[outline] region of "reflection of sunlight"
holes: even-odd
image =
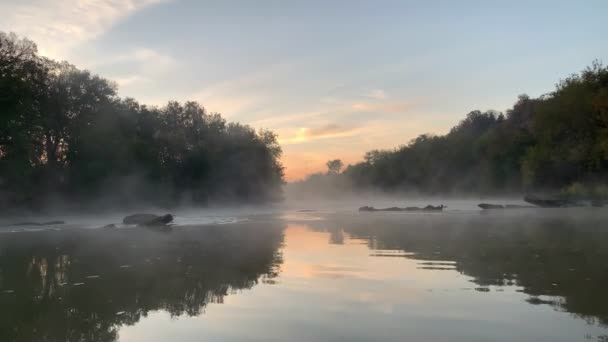
[[[371,250],[363,240],[346,237],[343,244],[330,244],[331,232],[317,231],[305,224],[290,224],[285,233],[284,262],[278,283],[292,290],[324,298],[328,297],[327,301],[363,305],[373,312],[388,314],[392,312],[395,305],[400,305],[405,302],[412,303],[421,303],[427,294],[426,287],[437,286],[438,280],[446,287],[455,280],[452,275],[440,280],[441,274],[419,269],[416,261],[404,258],[411,253],[393,250]],[[333,305],[327,309],[339,312],[348,311],[348,307]],[[398,256],[394,258],[369,257],[377,252],[381,255],[387,254]]]
[[[398,248],[406,244],[387,245],[378,242],[378,231],[363,230],[356,239],[349,235],[353,227],[346,226],[338,228],[335,222],[327,220],[292,223],[284,230],[281,271],[273,284],[259,283],[252,288],[224,298],[223,305],[208,305],[204,313],[197,317],[182,316],[174,318],[163,312],[152,313],[148,318],[132,326],[123,326],[120,331],[121,340],[128,341],[174,340],[197,341],[202,339],[229,341],[257,340],[290,341],[331,340],[383,340],[400,341],[407,337],[413,340],[426,340],[430,336],[442,336],[449,334],[450,339],[435,339],[445,341],[490,340],[494,335],[511,336],[514,325],[524,327],[527,335],[546,336],[546,325],[563,327],[560,332],[568,331],[575,335],[588,330],[589,326],[545,305],[529,305],[546,303],[551,298],[539,296],[526,302],[525,296],[515,287],[484,286],[485,291],[468,276],[462,274],[456,268],[457,262],[448,256],[444,259],[436,256],[436,243],[425,245],[432,258],[421,259],[420,249],[404,250]],[[331,237],[338,231],[344,238],[338,243]],[[428,234],[428,231],[412,230],[407,233]],[[365,236],[373,236],[373,243]]]
[[[370,250],[367,244],[362,244],[360,239],[347,238],[343,245],[332,245],[328,243],[330,236],[330,232],[317,232],[305,224],[290,224],[285,233],[285,243],[286,247],[284,252],[285,260],[282,266],[281,278],[289,277],[316,278],[354,278],[384,280],[401,277],[406,274],[411,278],[415,278],[415,283],[420,283],[425,279],[431,282],[435,282],[440,274],[421,269],[416,261],[405,258],[409,253],[397,250]],[[396,258],[369,257],[377,255],[382,256],[387,255],[396,256]]]
[[[280,217],[282,220],[291,221],[318,221],[323,219],[322,217],[318,216],[314,216],[309,213],[293,212],[289,212],[281,215]]]

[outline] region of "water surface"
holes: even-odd
[[[138,228],[104,229],[68,229],[0,234],[0,341],[314,341],[607,341],[608,299],[604,285],[608,283],[608,215],[601,209],[584,208],[568,210],[522,210],[489,212],[453,211],[442,213],[287,212],[256,216],[246,220],[220,225],[180,225],[168,234]]]

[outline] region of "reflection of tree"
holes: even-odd
[[[532,296],[528,302],[532,304],[544,304],[549,302],[536,297],[542,295],[555,296],[549,301],[556,309],[567,311],[590,321],[608,325],[608,293],[604,290],[608,280],[608,231],[605,227],[605,218],[594,216],[572,217],[559,213],[552,213],[546,216],[530,215],[497,216],[477,215],[473,217],[466,215],[376,215],[360,216],[353,220],[341,219],[337,222],[349,236],[368,240],[370,248],[399,250],[414,253],[406,257],[429,261],[454,261],[458,271],[474,278],[474,282],[480,285],[503,285],[516,284],[522,287],[524,292]]]
[[[339,245],[344,244],[344,230],[338,225],[334,225],[336,224],[332,222],[322,221],[317,221],[316,223],[308,226],[308,228],[314,231],[319,232],[329,232],[329,239],[328,244],[335,244]]]
[[[256,226],[246,228],[230,227],[181,228],[167,235],[138,229],[4,234],[0,239],[0,274],[2,290],[14,289],[13,293],[0,293],[0,341],[116,341],[118,326],[125,324],[133,324],[153,310],[165,310],[176,316],[184,314],[195,315],[201,314],[208,303],[221,303],[226,295],[240,289],[249,289],[260,280],[270,280],[276,276],[281,262],[279,251],[283,237],[281,226]]]
[[[329,230],[330,235],[329,242],[331,244],[344,244],[344,231],[340,228],[335,227]]]

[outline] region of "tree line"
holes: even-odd
[[[20,206],[38,208],[58,198],[71,203],[86,203],[106,198],[116,205],[145,202],[151,204],[170,205],[186,201],[193,204],[206,204],[213,200],[263,201],[280,199],[283,180],[283,168],[280,162],[281,150],[275,133],[267,130],[257,131],[244,124],[228,122],[218,113],[209,113],[197,102],[170,102],[163,107],[147,106],[133,99],[118,97],[116,84],[86,70],[81,70],[66,62],[59,62],[40,56],[34,43],[27,39],[0,32],[0,208]]]
[[[335,161],[328,162],[328,174],[315,174],[296,186],[300,188],[315,188],[314,184],[321,184],[320,189],[331,192],[337,188],[376,189],[387,191],[409,191],[429,194],[466,193],[474,194],[537,191],[556,191],[565,195],[591,197],[608,197],[608,68],[597,61],[580,73],[572,75],[560,81],[552,92],[536,98],[521,94],[513,107],[504,113],[493,111],[472,111],[445,135],[422,134],[405,145],[392,150],[374,150],[366,153],[363,161],[347,167],[337,176],[336,167],[343,165]],[[333,188],[327,186],[329,182],[335,184]]]

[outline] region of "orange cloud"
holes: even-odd
[[[313,140],[334,138],[343,137],[348,137],[356,135],[358,132],[357,128],[344,127],[337,124],[328,124],[323,126],[311,128],[299,128],[293,136],[279,140],[280,144],[284,145],[287,144],[294,144],[306,142]]]
[[[407,119],[391,117],[379,118],[373,121],[361,122],[356,128],[340,126],[336,124],[320,126],[300,132],[304,137],[297,143],[285,143],[281,142],[284,153],[282,159],[285,170],[286,180],[290,182],[300,180],[313,173],[327,171],[326,161],[338,158],[342,160],[345,165],[356,163],[363,160],[363,155],[368,151],[374,149],[391,149],[407,143],[410,139],[414,138],[423,132],[429,132],[437,134],[444,134],[454,125],[455,121],[445,120],[437,120],[432,127],[423,119],[430,116],[440,118],[442,113],[409,113]],[[313,135],[334,137],[334,139],[328,140],[313,137],[306,140],[306,134]],[[284,130],[281,134],[290,138],[284,140],[294,139],[298,134],[290,136]]]

